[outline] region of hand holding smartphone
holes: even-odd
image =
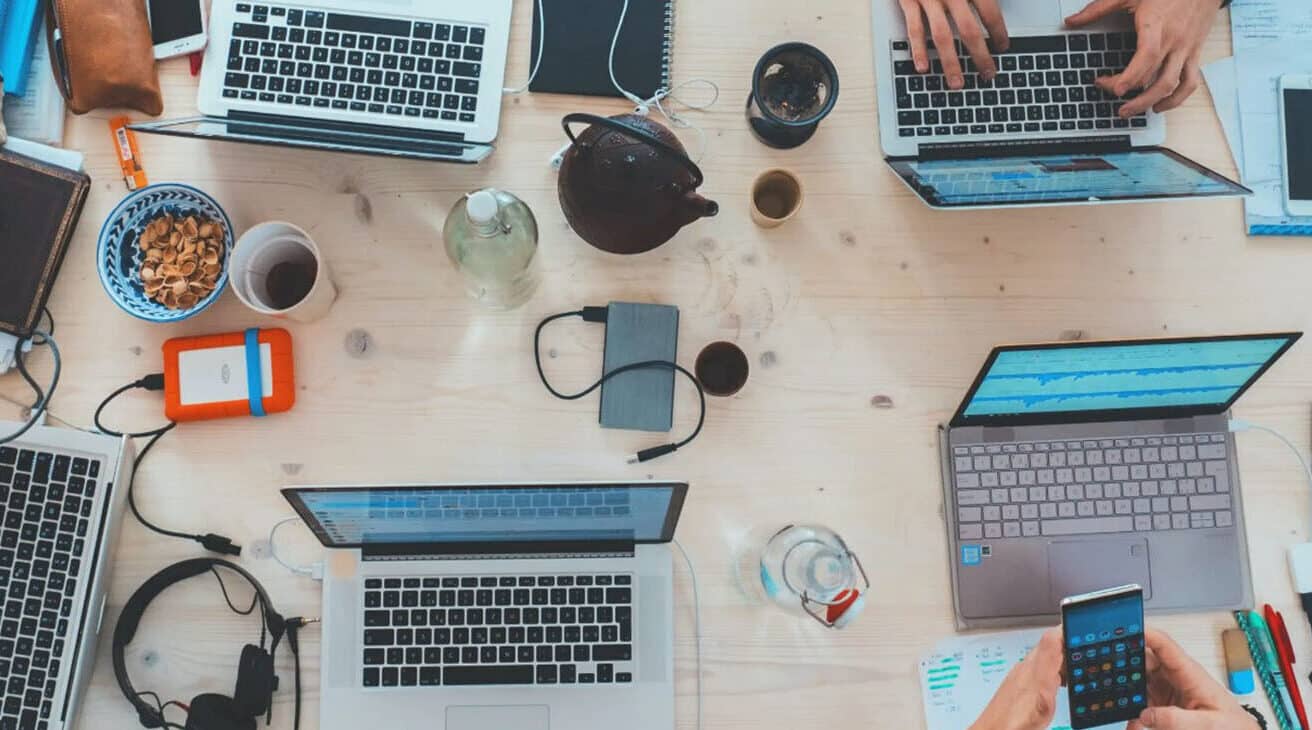
[[[1142,588],[1137,585],[1127,585],[1066,598],[1061,602],[1064,656],[1072,728],[1078,730],[1114,723],[1123,723],[1138,717],[1147,705],[1147,680],[1146,676]]]
[[[1280,135],[1284,175],[1284,202],[1286,211],[1293,216],[1312,216],[1312,74],[1286,74],[1280,78],[1279,93],[1279,103]]]
[[[155,58],[163,59],[188,54],[205,48],[207,36],[203,0],[146,0]]]

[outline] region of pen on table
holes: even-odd
[[[63,84],[63,91],[66,98],[71,98],[72,94],[71,83],[67,61],[64,51],[64,45],[62,36],[61,23],[58,10],[58,3],[51,3],[51,16],[53,20],[53,29],[51,34],[52,44],[50,50],[57,64],[60,78]]]
[[[1275,678],[1283,699],[1292,709],[1292,714],[1296,716],[1302,730],[1310,730],[1296,677],[1293,673],[1294,654],[1282,616],[1268,604],[1263,609],[1267,630],[1274,648],[1278,664]]]

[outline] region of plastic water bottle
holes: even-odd
[[[445,222],[443,236],[448,257],[464,277],[469,294],[488,308],[502,310],[512,309],[525,303],[534,293],[540,280],[536,258],[539,237],[537,223],[531,210],[522,200],[504,191],[489,188],[468,194],[453,207]]]

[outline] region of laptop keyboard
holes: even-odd
[[[910,137],[1030,134],[1042,132],[1066,132],[1139,129],[1148,126],[1145,113],[1125,120],[1118,116],[1122,104],[1137,95],[1134,91],[1119,99],[1095,86],[1095,78],[1120,73],[1129,64],[1136,48],[1136,34],[1113,32],[1011,38],[1008,51],[994,55],[998,73],[992,81],[985,81],[962,43],[956,40],[958,56],[962,59],[965,85],[961,91],[949,90],[941,61],[931,49],[932,67],[928,74],[917,74],[906,39],[891,41],[899,137]]]
[[[92,513],[101,464],[97,461],[56,452],[0,446],[0,500],[3,504],[3,526],[0,530],[0,586],[4,586],[0,641],[0,728],[46,728],[61,670],[60,662],[78,589],[77,579]]]
[[[1046,441],[980,446],[958,446],[953,449],[959,540],[1221,528],[1233,526],[1234,514],[1230,491],[1226,437],[1219,434],[1069,441]]]
[[[363,626],[363,687],[390,687],[485,685],[613,684],[633,682],[633,596],[631,575],[614,575],[369,578],[365,580]]]
[[[476,122],[486,29],[468,25],[365,16],[280,5],[237,3],[222,91],[224,98],[260,102],[289,107],[313,108],[466,123]]]

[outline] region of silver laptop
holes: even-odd
[[[214,0],[198,100],[200,116],[130,125],[140,131],[236,141],[471,163],[489,156],[498,131],[513,0],[387,0],[328,0],[265,2]]]
[[[629,730],[670,730],[674,727],[672,555],[669,547],[688,487],[685,483],[640,483],[288,488],[282,492],[330,553],[324,572],[321,726],[325,730],[357,730],[362,727],[419,727],[458,730],[624,727]]]
[[[36,426],[14,442],[0,445],[0,493],[3,497],[3,525],[0,529],[0,592],[4,605],[0,625],[0,686],[6,689],[0,700],[0,727],[56,730],[74,726],[78,707],[92,674],[110,578],[110,564],[133,471],[130,441],[77,431]],[[0,421],[0,433],[12,433],[22,424]]]
[[[965,68],[965,89],[949,90],[936,52],[931,50],[933,69],[926,75],[915,72],[900,6],[892,0],[871,0],[880,138],[887,165],[931,208],[954,209],[1135,201],[1246,195],[1250,190],[1162,146],[1166,136],[1164,116],[1150,113],[1124,120],[1117,115],[1123,101],[1094,87],[1094,79],[1122,71],[1134,53],[1136,37],[1126,18],[1113,19],[1080,31],[1065,31],[1062,18],[1079,10],[1086,0],[1010,0],[1002,3],[1011,41],[1008,51],[995,55],[999,75],[985,82],[959,40],[956,48]]]
[[[1253,605],[1236,451],[1227,423],[1231,405],[1301,336],[1301,332],[1218,337],[1107,342],[1073,342],[995,347],[941,438],[946,514],[957,620],[962,628],[1053,621],[1063,597],[1128,583],[1141,584],[1147,609],[1157,611],[1233,609]]]

